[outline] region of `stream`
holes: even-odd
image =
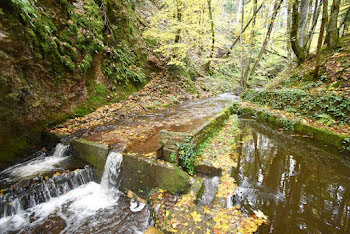
[[[259,228],[258,233],[350,233],[350,158],[337,150],[301,136],[293,136],[278,129],[274,129],[255,120],[240,118],[241,135],[237,136],[239,144],[237,150],[239,156],[237,168],[233,168],[232,173],[238,184],[236,195],[232,197],[232,205],[239,205],[246,214],[251,215],[253,210],[261,210],[268,218],[268,223]],[[129,198],[119,190],[122,155],[116,151],[111,151],[107,160],[101,181],[98,180],[92,167],[72,156],[70,146],[59,142],[54,149],[38,151],[28,160],[11,166],[0,172],[0,233],[142,233],[154,223],[149,205]],[[147,139],[126,148],[131,151],[143,153],[154,152],[158,146],[158,134],[161,129],[185,132],[192,131],[223,109],[239,97],[229,94],[224,94],[213,98],[191,101],[172,106],[165,110],[153,111],[150,115],[136,116],[131,121],[124,120],[100,131],[95,130],[86,134],[88,139],[98,139],[122,125],[136,126],[145,119],[149,122],[157,122],[157,127]],[[207,205],[212,203],[221,178],[213,177],[205,180],[206,190],[198,205]],[[186,118],[185,122],[173,120]]]
[[[239,157],[237,169],[233,170],[233,176],[236,180],[238,185],[237,194],[234,199],[234,203],[241,206],[243,210],[249,213],[253,210],[261,210],[268,218],[268,224],[258,228],[258,233],[350,233],[349,223],[350,219],[350,157],[332,148],[316,142],[311,139],[300,136],[293,136],[271,128],[254,120],[248,120],[240,119],[242,133],[239,139],[241,143],[238,149]]]
[[[69,166],[77,165],[74,158],[69,155],[69,146],[58,143],[52,155],[42,155],[26,162],[20,163],[1,172],[0,176],[2,184],[12,185],[0,198],[0,233],[121,233],[143,233],[153,222],[150,211],[147,205],[127,197],[118,190],[121,179],[119,175],[122,161],[122,154],[111,151],[108,156],[100,184],[97,182],[97,178],[92,168],[88,166],[72,171],[66,170],[64,161],[70,161]]]

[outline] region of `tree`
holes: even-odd
[[[211,32],[212,42],[210,54],[208,64],[207,62],[206,69],[209,73],[210,71],[210,65],[211,61],[213,58],[215,46],[215,36],[214,23],[212,9],[212,5],[211,0],[207,0],[208,4],[209,19],[210,19]]]
[[[313,35],[317,24],[318,20],[322,7],[322,0],[316,0],[315,2],[314,11],[312,15],[312,21],[311,28],[308,35],[307,43],[307,47],[306,49],[307,53],[309,53],[311,45]]]
[[[245,73],[243,78],[242,85],[243,88],[246,88],[247,84],[247,82],[249,74],[250,65],[252,60],[252,53],[254,44],[255,34],[255,29],[256,17],[253,17],[252,27],[251,34],[250,43],[249,52],[249,56],[247,64]],[[254,0],[253,11],[254,13],[257,12],[257,0]]]
[[[307,44],[307,38],[305,38],[305,31],[307,19],[308,13],[307,15],[309,4],[309,0],[292,0],[292,23],[290,33],[290,39],[292,48],[298,60],[298,63],[302,63],[306,58],[307,54],[306,50]]]
[[[343,10],[344,14],[343,19],[339,27],[339,28],[343,28],[342,32],[342,36],[346,35],[345,34],[346,26],[346,22],[350,20],[350,3],[344,11]]]
[[[314,73],[314,77],[317,78],[320,67],[320,60],[321,50],[323,42],[324,33],[325,29],[325,26],[327,22],[328,14],[328,0],[323,0],[323,10],[322,19],[318,41],[316,57],[316,63]]]
[[[275,3],[273,13],[271,18],[267,33],[266,34],[265,39],[263,43],[262,47],[259,53],[258,57],[255,62],[251,70],[250,75],[254,74],[255,70],[257,67],[262,57],[263,53],[264,53],[268,42],[269,42],[271,33],[273,28],[276,17],[283,2],[283,0],[279,0]]]
[[[244,77],[244,66],[243,53],[244,53],[242,33],[243,33],[244,19],[244,0],[241,0],[241,33],[240,37],[241,51],[241,84],[244,89],[246,87],[246,83]]]
[[[332,3],[331,11],[328,24],[326,38],[327,47],[330,49],[333,49],[337,47],[339,40],[339,30],[337,25],[338,23],[338,19],[340,4],[341,1],[339,0],[333,0],[333,5]]]
[[[292,58],[291,43],[290,39],[288,39],[286,45],[287,53],[288,67],[291,68],[292,66]],[[290,2],[288,2],[287,11],[287,32],[288,36],[290,34],[291,24],[291,6]],[[290,38],[289,36],[288,38]]]
[[[179,25],[180,25],[182,18],[182,0],[176,0],[176,18],[178,25]],[[182,27],[178,26],[177,29],[175,37],[175,43],[179,43],[180,41],[181,28]]]
[[[240,33],[239,35],[234,41],[230,47],[230,48],[227,53],[226,56],[229,56],[231,52],[231,51],[234,47],[238,41],[239,41],[241,36],[249,26],[251,22],[255,20],[257,14],[260,10],[262,8],[263,4],[262,3],[256,11],[254,11],[253,15],[243,29]]]
[[[210,61],[214,57],[215,41],[215,31],[214,18],[218,11],[218,6],[222,5],[221,0],[211,1],[213,0],[162,0],[162,6],[158,13],[151,17],[149,26],[143,34],[144,37],[155,41],[159,44],[157,51],[161,53],[168,60],[167,65],[185,66],[188,59],[194,51],[200,55],[201,60],[207,62],[208,56]],[[207,66],[211,66],[208,62]],[[203,57],[201,52],[204,52]]]

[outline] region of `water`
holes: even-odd
[[[196,129],[209,119],[217,114],[234,101],[240,100],[238,96],[229,93],[225,93],[214,97],[203,99],[187,101],[183,103],[175,105],[159,110],[153,110],[149,111],[145,114],[133,116],[124,119],[120,119],[114,123],[110,123],[108,127],[97,127],[96,129],[90,130],[81,135],[84,132],[78,132],[73,135],[92,141],[101,141],[106,142],[111,145],[117,144],[119,148],[123,146],[127,148],[127,151],[139,153],[148,153],[155,152],[159,146],[158,136],[160,131],[164,129],[179,132],[190,132]],[[144,132],[144,136],[128,140],[132,134],[138,133],[131,130],[138,129]],[[126,132],[131,135],[121,135],[124,137],[120,137],[120,132]]]
[[[18,193],[9,192],[1,196],[1,202],[17,208],[10,212],[2,207],[0,208],[3,215],[0,221],[0,233],[89,233],[93,232],[98,233],[141,233],[147,229],[152,221],[150,212],[147,205],[130,199],[126,197],[118,190],[121,179],[119,175],[122,161],[122,154],[115,152],[111,152],[108,157],[100,185],[95,182],[95,175],[90,167],[70,172],[63,175],[57,175],[45,180],[30,185],[31,190],[26,190],[25,194],[30,194],[24,200],[33,200],[36,202],[24,208]],[[15,200],[10,199],[6,194],[17,195]],[[14,167],[15,168],[25,168],[29,163],[24,163],[23,165]],[[42,167],[33,167],[38,171],[43,172]],[[43,159],[41,159],[36,162],[42,166]],[[16,170],[7,170],[7,173]],[[37,199],[43,196],[43,200]],[[15,175],[20,177],[21,173]],[[35,166],[35,162],[30,165]]]
[[[198,202],[199,205],[204,206],[211,206],[215,197],[220,181],[220,177],[216,176],[212,177],[204,177],[204,183],[205,187],[202,196]]]
[[[4,184],[5,183],[9,183],[23,180],[24,179],[29,179],[39,175],[45,172],[46,173],[52,171],[56,171],[59,166],[61,162],[68,158],[68,155],[66,155],[67,149],[68,151],[69,146],[60,143],[56,145],[53,155],[46,156],[46,152],[38,152],[39,155],[28,161],[14,165],[0,172],[0,183]]]
[[[242,143],[238,149],[239,154],[238,167],[232,172],[239,186],[233,202],[239,205],[250,214],[254,210],[261,210],[269,219],[269,224],[259,228],[259,233],[350,233],[350,157],[314,141],[313,139],[303,139],[303,137],[294,137],[272,129],[252,120],[241,120],[242,135],[239,137]]]

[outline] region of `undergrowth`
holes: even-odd
[[[344,94],[337,95],[337,94],[331,92],[327,93],[313,94],[307,92],[299,89],[281,89],[279,90],[262,90],[258,91],[252,90],[247,90],[244,92],[242,97],[244,101],[252,102],[257,104],[270,106],[271,108],[288,111],[297,115],[306,117],[330,124],[334,124],[337,120],[340,125],[344,125],[349,124],[350,116],[350,99]]]

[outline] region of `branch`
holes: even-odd
[[[235,40],[228,51],[226,55],[226,57],[230,55],[231,51],[235,45],[239,40],[241,36],[245,31],[256,16],[256,15],[260,10],[262,8],[263,4],[262,3],[256,11],[255,11],[253,15],[243,29],[240,33],[238,37]]]
[[[277,51],[265,49],[266,52],[276,55],[285,59],[289,59],[287,57],[278,53]]]

